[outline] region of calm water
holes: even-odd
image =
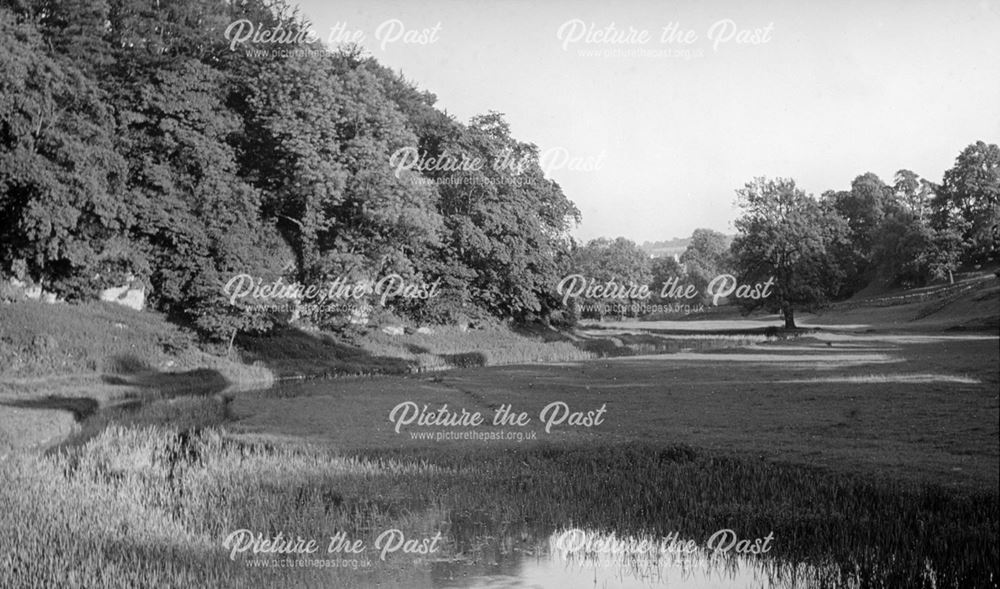
[[[790,587],[795,585],[785,581],[772,582],[761,563],[745,558],[714,562],[703,556],[689,562],[641,559],[636,560],[608,558],[566,559],[557,554],[536,555],[522,555],[492,566],[486,571],[470,574],[460,565],[436,566],[433,571],[434,586],[443,588],[460,587],[479,589],[520,589],[559,588],[642,589],[657,588],[700,589]],[[804,575],[800,575],[799,584],[805,581]]]

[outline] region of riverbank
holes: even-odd
[[[284,382],[267,390],[229,395],[224,370],[143,362],[108,364],[106,371],[16,383],[21,403],[63,403],[58,413],[83,415],[88,432],[57,453],[14,452],[0,462],[0,540],[15,548],[0,557],[0,582],[69,586],[267,586],[420,587],[459,586],[497,574],[522,575],[530,563],[549,562],[559,530],[582,529],[598,537],[661,537],[675,532],[702,543],[716,530],[731,529],[746,537],[774,536],[774,550],[749,561],[719,558],[705,574],[766,574],[776,586],[984,586],[997,576],[998,484],[998,341],[995,332],[894,331],[867,324],[808,329],[793,340],[777,340],[764,333],[730,333],[740,325],[714,325],[722,334],[689,333],[668,324],[637,326],[616,324],[573,331],[493,335],[497,342],[560,343],[586,359],[490,367],[500,356],[476,356],[469,368],[413,375],[414,358],[393,358],[390,346],[415,356],[469,353],[453,347],[462,333],[369,334],[384,347],[365,349],[327,337],[293,332],[272,341],[285,352],[268,366],[261,355],[255,367],[279,375],[319,351],[316,376],[329,369],[402,369],[398,374]],[[225,539],[239,529],[319,539],[325,548],[337,532],[370,547],[360,554],[320,553],[325,565],[290,570],[282,556],[231,555]],[[405,403],[483,416],[488,425],[393,424],[393,409]],[[383,561],[373,547],[388,530],[416,540],[441,537],[434,554],[391,554]],[[648,562],[619,562],[606,574],[639,578]],[[528,416],[525,425],[492,425],[503,407]],[[567,415],[548,429],[543,414],[553,404],[566,403]],[[563,575],[565,567],[554,559],[548,574]],[[117,346],[139,349],[139,343],[115,340]],[[94,412],[98,396],[106,408]]]
[[[445,326],[416,330],[400,326],[388,334],[378,327],[358,328],[338,334],[285,327],[265,336],[241,336],[235,349],[203,344],[158,313],[134,311],[108,302],[71,305],[28,301],[0,306],[0,457],[12,451],[43,450],[79,430],[78,423],[94,413],[114,406],[184,396],[230,396],[238,391],[267,388],[278,380],[340,377],[350,375],[405,374],[459,367],[582,360],[594,357],[575,337],[546,328],[517,331],[498,325],[476,331]]]
[[[100,409],[120,403],[155,397],[166,397],[184,394],[202,395],[269,386],[275,382],[274,374],[262,364],[251,364],[209,353],[199,347],[194,338],[156,313],[140,312],[108,303],[73,305],[24,302],[0,305],[0,455],[15,451],[44,449],[77,430],[77,422]]]
[[[585,322],[577,329],[560,331],[540,326],[511,329],[503,324],[476,330],[453,327],[359,327],[336,334],[287,328],[262,337],[240,336],[236,349],[205,345],[155,312],[137,312],[114,304],[52,305],[29,301],[0,306],[0,457],[12,451],[44,449],[78,431],[77,423],[86,416],[109,406],[152,398],[219,395],[268,387],[278,380],[338,377],[350,375],[400,375],[457,368],[581,361],[589,359],[667,353],[754,344],[823,329],[865,331],[970,332],[996,333],[1000,318],[1000,286],[992,275],[980,273],[968,276],[955,285],[889,293],[876,298],[837,304],[820,314],[800,314],[803,330],[787,334],[774,316],[741,317],[733,310],[716,309],[702,320],[618,321],[599,324]]]

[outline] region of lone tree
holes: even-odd
[[[736,193],[743,214],[735,223],[738,233],[732,244],[733,259],[742,283],[762,282],[773,276],[775,283],[772,297],[761,300],[747,300],[750,308],[761,306],[783,313],[786,328],[795,328],[794,307],[814,308],[824,303],[836,292],[844,273],[830,254],[848,239],[849,229],[844,219],[829,206],[825,206],[796,187],[793,180],[757,178]]]

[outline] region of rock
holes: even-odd
[[[100,300],[120,304],[135,310],[143,310],[145,302],[145,294],[143,288],[134,288],[129,284],[121,286],[105,289],[99,293]]]

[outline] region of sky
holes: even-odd
[[[462,122],[491,110],[504,113],[516,139],[536,144],[546,159],[547,171],[582,212],[582,222],[572,233],[579,239],[624,236],[639,243],[688,236],[695,228],[706,227],[729,233],[738,214],[735,191],[757,176],[789,177],[810,194],[847,189],[855,176],[872,171],[890,184],[896,171],[905,167],[937,183],[964,147],[976,141],[1000,142],[1000,0],[877,0],[826,2],[777,1],[443,0],[304,0],[298,4],[318,37],[330,46],[353,37],[372,56],[438,97],[437,106]]]

